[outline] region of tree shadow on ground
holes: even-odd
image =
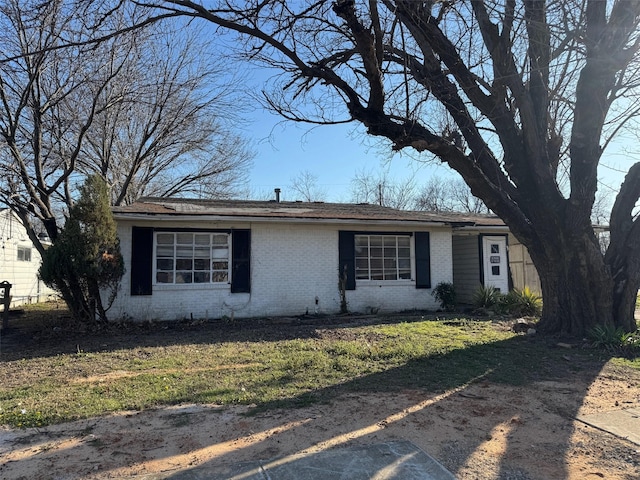
[[[267,460],[278,456],[355,444],[372,444],[388,438],[401,438],[418,445],[458,476],[473,464],[486,463],[486,468],[495,470],[494,478],[569,478],[565,457],[572,448],[573,422],[591,384],[609,359],[595,351],[568,351],[555,347],[547,339],[518,336],[502,341],[493,342],[411,360],[401,366],[363,376],[329,387],[316,389],[287,399],[255,405],[248,416],[238,419],[234,438],[192,438],[189,448],[182,453],[187,465],[192,454],[230,442],[243,444],[242,458]],[[127,428],[113,437],[104,452],[127,451],[126,441],[135,442],[141,427],[134,416]],[[199,468],[219,468],[237,463],[238,448],[229,448]],[[46,458],[46,452],[20,461],[10,467],[18,471],[34,471]],[[546,470],[538,477],[527,474],[527,457],[546,456]],[[203,413],[189,413],[186,418],[192,426],[192,434],[197,436],[200,425],[212,420]],[[542,433],[553,430],[555,438],[553,451],[536,442]],[[110,467],[100,467],[110,471],[132,464],[130,457],[115,460],[111,452]],[[339,431],[325,429],[326,420],[339,414]],[[295,451],[280,451],[274,448],[275,444],[295,444]],[[375,397],[384,397],[390,401],[370,403]],[[293,469],[300,460],[294,458],[288,466]],[[162,443],[162,431],[155,431],[158,442]],[[184,402],[193,402],[193,397],[184,397]],[[408,424],[419,425],[418,429],[409,429]],[[168,431],[176,425],[168,423],[166,427]],[[464,429],[463,441],[457,433]],[[179,465],[181,456],[177,455],[174,461]],[[280,419],[285,408],[286,421]],[[337,405],[350,407],[346,412]],[[257,383],[246,388],[260,388]],[[79,443],[73,448],[86,448]]]
[[[551,453],[545,478],[569,478],[563,459],[571,447],[572,424],[591,384],[608,360],[606,356],[592,356],[586,353],[568,355],[566,351],[546,344],[544,339],[516,337],[508,340],[473,346],[444,354],[412,360],[400,367],[350,380],[338,385],[309,392],[286,400],[258,405],[252,410],[254,415],[282,408],[305,406],[316,401],[324,405],[325,415],[331,413],[331,406],[345,398],[371,394],[391,395],[410,391],[416,402],[407,404],[404,395],[399,395],[398,403],[391,403],[372,417],[371,412],[357,410],[342,420],[343,426],[340,433],[307,444],[302,429],[315,428],[308,423],[322,423],[322,416],[278,433],[279,437],[298,437],[298,453],[323,443],[325,447],[341,446],[356,440],[360,443],[375,443],[382,429],[388,429],[392,423],[398,423],[397,435],[402,435],[402,424],[417,422],[424,425],[423,436],[429,437],[429,424],[437,417],[448,419],[454,429],[467,428],[469,417],[482,417],[480,431],[469,432],[463,445],[445,442],[438,452],[430,452],[455,474],[463,469],[466,463],[488,461],[481,456],[493,450],[485,445],[494,441],[501,442],[499,467],[494,478],[532,478],[513,460],[531,455]],[[546,429],[554,429],[558,449],[548,452],[537,452],[536,437]],[[533,387],[539,392],[534,398],[524,398],[518,387]],[[254,450],[249,457],[266,460],[259,444],[247,447]],[[554,420],[551,424],[542,421],[535,410],[551,413]],[[429,445],[442,444],[441,439],[422,441],[411,436],[408,440]],[[216,457],[215,465],[234,462],[233,453],[226,458]],[[544,393],[560,389],[563,403],[554,403],[557,397]],[[533,411],[523,411],[520,407],[525,401],[534,404]],[[295,470],[295,462],[302,461],[294,459],[289,467]],[[511,393],[505,397],[505,390]]]
[[[392,324],[442,318],[448,314],[438,314],[431,312],[412,312],[380,315],[307,315],[288,317],[272,317],[230,320],[226,319],[186,319],[169,322],[130,322],[116,323],[96,328],[74,322],[65,308],[27,311],[12,318],[9,329],[0,331],[0,361],[10,361],[54,356],[64,354],[106,352],[124,349],[196,344],[215,344],[229,342],[261,341],[272,342],[295,339],[318,338],[317,330],[324,328],[351,328],[379,324]]]

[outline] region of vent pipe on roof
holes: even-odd
[[[280,188],[276,188],[274,189],[275,195],[275,199],[278,204],[280,201],[280,194],[281,190]]]

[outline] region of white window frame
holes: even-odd
[[[17,261],[24,262],[31,262],[33,257],[32,256],[32,248],[23,246],[17,246]]]
[[[224,286],[228,287],[231,282],[231,236],[229,232],[211,231],[161,231],[154,232],[153,245],[153,285],[163,287],[197,288],[207,286]],[[165,246],[171,245],[173,249],[173,257],[158,256],[159,243],[158,238],[164,235],[173,235],[173,242]],[[190,244],[193,252],[190,257],[182,256],[183,261],[191,260],[190,268],[179,268],[178,262],[180,258],[178,250],[180,245],[186,249]],[[204,252],[205,243],[197,243],[196,236],[203,240],[205,236],[209,236],[208,248],[209,258],[203,256],[199,257],[195,254],[198,246]],[[160,269],[158,263],[163,259],[172,261],[172,269]],[[209,269],[196,268],[196,260],[208,260]],[[179,235],[192,235],[192,243],[179,243]],[[158,275],[164,272],[171,275],[171,281],[158,281]],[[190,281],[179,281],[179,272],[191,274]],[[226,257],[215,257],[211,250],[226,250]],[[208,273],[208,279],[204,281],[194,281],[197,273],[202,274]],[[226,236],[226,243],[214,243],[213,237]],[[225,277],[223,280],[213,281],[217,274],[224,273]],[[214,268],[214,263],[226,263],[226,268]]]
[[[371,284],[397,284],[415,281],[415,259],[413,235],[400,233],[366,233],[356,233],[354,237],[355,247],[355,281]],[[382,272],[383,278],[372,278],[371,257],[371,237],[382,237],[382,246],[377,248],[382,248]],[[390,269],[384,265],[385,260],[391,260],[392,258],[385,258],[385,239],[394,238],[396,254],[393,259],[395,262],[396,278],[390,279],[385,279],[385,270]],[[358,238],[367,238],[368,244],[368,253],[366,258],[368,258],[368,278],[359,277],[359,261],[366,257],[359,255],[358,248]],[[398,244],[398,238],[408,239],[409,256],[399,256],[399,248],[407,248]],[[401,268],[400,259],[409,261],[408,267]],[[401,271],[409,274],[408,278],[400,278]]]

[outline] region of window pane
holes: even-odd
[[[372,270],[375,269],[382,269],[383,267],[383,260],[380,258],[372,258],[370,261],[370,266]]]
[[[411,279],[411,271],[409,270],[401,269],[399,272],[399,278],[402,279]]]
[[[384,273],[384,279],[387,280],[397,280],[397,272],[394,268],[394,270],[385,270]]]
[[[396,237],[394,236],[387,236],[383,238],[383,242],[384,246],[396,246]]]
[[[194,234],[190,233],[179,233],[176,235],[177,243],[180,244],[187,244],[191,245],[193,244],[193,240]]]
[[[158,233],[156,237],[157,244],[173,244],[174,242],[174,235],[171,233]]]
[[[156,268],[159,270],[173,270],[174,266],[173,265],[173,259],[168,259],[158,258],[156,264]]]
[[[192,283],[192,272],[176,272],[175,279],[175,283]]]
[[[356,269],[368,269],[369,263],[368,258],[356,258]]]
[[[384,261],[384,268],[387,269],[394,269],[395,271],[396,265],[396,259],[394,258],[385,258]]]
[[[366,247],[368,246],[369,238],[368,236],[364,236],[356,235],[355,238],[355,243],[356,247]]]
[[[493,266],[491,267],[492,273],[492,275],[496,276],[500,275],[500,266]]]
[[[171,272],[157,272],[156,279],[157,283],[173,283],[173,273]]]
[[[174,249],[172,245],[170,246],[158,246],[157,249],[157,256],[160,257],[173,257],[174,253]]]
[[[194,262],[194,270],[209,270],[209,259],[195,259]]]
[[[212,236],[212,244],[215,245],[227,245],[228,243],[228,235],[226,234],[217,234]]]
[[[355,278],[361,280],[401,280],[411,279],[411,237],[407,235],[355,235]]]
[[[229,249],[225,248],[214,247],[212,250],[212,258],[218,259],[227,258],[228,258],[228,250]]]
[[[212,281],[218,283],[223,282],[227,282],[228,280],[228,272],[221,272],[215,271],[217,272],[213,272],[213,276]]]
[[[155,254],[156,268],[156,282],[180,284],[221,282],[228,282],[229,258],[229,235],[225,233],[184,232],[176,233],[156,233],[156,250]]]
[[[493,253],[500,253],[499,244],[491,244],[490,249],[492,254]]]
[[[389,247],[385,247],[384,250],[384,257],[387,258],[395,258],[396,256],[396,249],[395,247],[391,248]]]
[[[179,270],[191,270],[193,267],[193,260],[191,259],[183,259],[179,258],[177,259],[176,260],[176,269]]]
[[[195,234],[194,240],[196,245],[204,245],[209,246],[210,244],[210,235],[208,234]]]
[[[206,271],[207,272],[194,272],[194,283],[208,283],[210,278],[210,272]]]

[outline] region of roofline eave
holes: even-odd
[[[376,225],[387,225],[391,226],[399,224],[409,226],[432,227],[450,227],[450,223],[445,221],[438,222],[413,220],[361,219],[321,218],[279,217],[272,216],[268,217],[244,216],[210,215],[159,214],[135,213],[114,213],[113,216],[116,221],[126,220],[131,221],[139,220],[152,221],[194,222],[194,221],[217,222],[262,223],[290,223],[301,224],[305,223],[320,224],[353,224]]]

